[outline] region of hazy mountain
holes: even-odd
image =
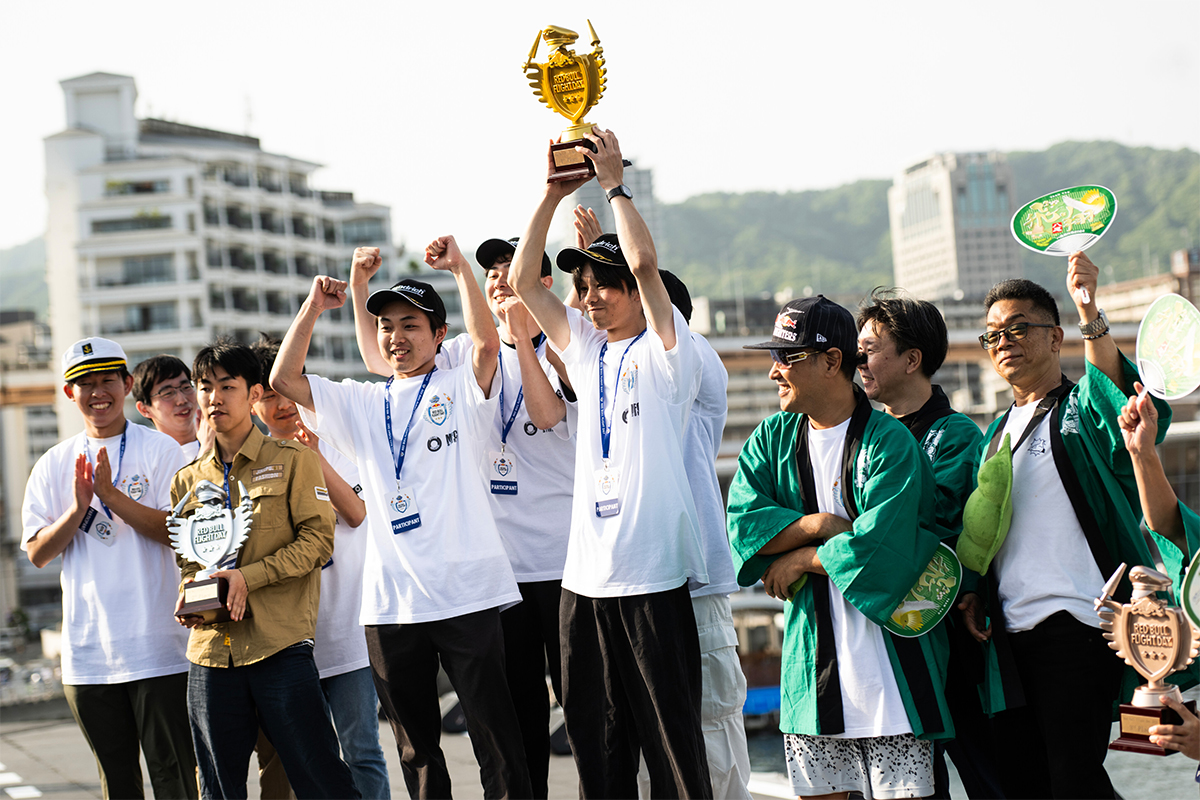
[[[37,312],[39,319],[46,320],[48,313],[48,290],[45,278],[45,245],[42,236],[7,250],[0,250],[0,309],[8,310],[19,309],[31,309]]]

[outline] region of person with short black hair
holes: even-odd
[[[157,430],[170,436],[178,442],[189,462],[207,447],[201,439],[211,440],[211,432],[205,424],[203,434],[198,431],[199,413],[189,367],[174,355],[163,354],[146,359],[138,364],[133,373],[133,393],[139,413],[150,420]]]
[[[947,647],[945,628],[940,624],[917,638],[903,638],[883,628],[925,569],[939,544],[934,528],[934,481],[929,461],[903,424],[874,408],[853,382],[857,343],[851,312],[819,295],[789,302],[778,313],[770,340],[746,347],[770,351],[781,411],[760,424],[743,447],[729,494],[728,527],[739,584],[749,587],[761,578],[769,595],[787,600],[782,673],[781,728],[792,791],[799,796],[925,797],[934,791],[931,741],[954,736],[942,689]]]
[[[1097,301],[1098,268],[1084,252],[1069,256],[1066,284],[1077,311],[1086,360],[1085,373],[1076,385],[1062,373],[1060,355],[1064,340],[1056,302],[1043,287],[1023,279],[998,283],[986,297],[986,330],[979,338],[997,373],[1013,388],[1014,404],[987,429],[978,458],[1003,465],[1010,450],[1012,463],[997,475],[1011,494],[1011,524],[998,531],[994,523],[976,525],[968,500],[961,541],[989,544],[1003,538],[987,569],[982,594],[963,596],[966,623],[978,640],[989,642],[988,670],[981,697],[997,733],[999,763],[1020,763],[1022,768],[1001,773],[1008,797],[1114,797],[1114,791],[1104,767],[1115,700],[1129,697],[1138,680],[1132,669],[1124,671],[1102,635],[1093,602],[1118,564],[1154,564],[1158,560],[1139,531],[1136,486],[1118,420],[1139,375],[1133,363],[1120,353]],[[1174,580],[1197,543],[1191,536],[1173,543],[1155,533],[1149,539],[1160,551]],[[1072,693],[1079,701],[1071,708],[1072,736],[1060,737],[1063,678],[1070,675]],[[1160,441],[1170,420],[1170,406],[1155,398]],[[979,476],[995,472],[985,463]],[[1129,596],[1127,579],[1120,593]]]
[[[83,417],[84,431],[50,449],[36,463],[27,482],[22,512],[24,530],[20,547],[40,569],[62,554],[62,679],[67,702],[96,759],[104,798],[143,797],[143,777],[139,762],[139,746],[145,757],[156,798],[196,798],[195,759],[187,717],[187,682],[186,635],[169,617],[179,576],[166,525],[171,477],[187,461],[172,438],[126,420],[123,403],[133,384],[122,347],[111,340],[95,337],[76,342],[62,355],[63,391]]]
[[[907,297],[895,290],[876,290],[858,315],[859,372],[866,396],[906,426],[916,439],[933,467],[936,491],[936,534],[952,547],[962,529],[963,506],[974,485],[975,463],[982,432],[969,417],[954,410],[941,387],[931,382],[948,351],[948,334],[942,314],[932,303]],[[944,755],[949,753],[970,797],[999,797],[998,772],[992,756],[996,745],[990,723],[980,708],[975,676],[982,673],[982,650],[962,625],[949,617],[946,622],[950,645],[946,693],[956,732],[954,740],[935,742],[934,764],[936,788],[934,797],[949,798],[949,778]]]
[[[557,267],[570,274],[590,322],[563,302],[540,281],[540,261],[555,208],[584,181],[549,182],[512,260],[510,284],[561,357],[580,402],[573,506],[560,612],[563,666],[563,705],[568,736],[580,776],[580,797],[630,797],[636,795],[639,749],[647,760],[653,796],[712,797],[700,718],[701,690],[700,646],[689,590],[709,583],[698,520],[683,461],[683,433],[700,383],[700,364],[685,320],[673,306],[660,276],[652,237],[624,185],[620,145],[611,131],[595,130],[585,136],[597,150],[581,145],[574,149],[592,159],[600,186],[609,193],[618,233],[602,235],[586,248],[567,248],[558,255]]]
[[[179,616],[179,624],[190,628],[188,702],[203,797],[245,798],[248,764],[261,728],[276,750],[298,797],[350,798],[360,796],[340,752],[312,654],[320,590],[320,571],[333,552],[334,514],[317,456],[298,442],[265,437],[252,422],[252,406],[262,399],[261,364],[250,347],[222,338],[198,351],[193,366],[200,409],[215,431],[213,447],[175,474],[170,497],[187,519],[202,505],[194,490],[205,481],[224,489],[226,508],[238,508],[246,491],[253,508],[244,545],[211,576],[228,580],[229,621],[205,625],[199,616]],[[202,566],[179,556],[184,583],[190,581]],[[176,611],[185,597],[181,583]]]
[[[426,264],[454,274],[473,346],[469,360],[455,368],[438,368],[435,357],[447,333],[445,304],[432,285],[410,278],[370,294],[364,307],[376,320],[376,348],[393,372],[386,383],[335,382],[302,372],[316,319],[324,310],[344,305],[347,283],[319,275],[281,345],[271,376],[272,388],[298,405],[305,425],[357,463],[365,488],[369,535],[362,587],[362,616],[376,689],[393,730],[408,791],[412,797],[450,797],[450,774],[439,744],[441,728],[436,679],[440,661],[455,688],[478,761],[485,794],[490,797],[528,797],[532,793],[517,715],[506,684],[500,611],[521,599],[503,542],[489,513],[481,471],[482,449],[495,422],[499,338],[481,292],[452,236],[435,238],[426,248]]]

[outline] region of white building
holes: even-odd
[[[189,364],[199,348],[222,333],[249,343],[262,331],[282,336],[308,292],[313,275],[328,274],[346,279],[354,246],[379,246],[385,258],[384,275],[393,280],[400,270],[387,206],[355,202],[351,192],[317,191],[309,184],[317,163],[263,151],[257,138],[153,119],[135,118],[136,86],[133,77],[95,73],[61,82],[65,97],[67,129],[45,139],[48,206],[47,269],[54,354],[60,353],[81,337],[99,335],[121,342],[133,364],[156,353],[173,353]],[[321,315],[306,369],[335,379],[363,375],[348,308]],[[59,398],[60,436],[79,431],[81,421]]]
[[[980,300],[996,282],[1022,275],[1020,246],[1009,233],[1009,222],[1017,209],[1013,173],[1001,152],[938,154],[904,169],[895,179],[888,196],[895,283],[917,298],[932,300]]]

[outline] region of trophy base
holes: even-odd
[[[577,145],[594,148],[589,140],[566,141],[551,144],[551,154],[554,165],[554,172],[547,178],[547,182],[557,182],[589,178],[595,175],[595,171],[592,160],[574,150]]]
[[[224,578],[212,578],[190,582],[184,586],[184,602],[175,614],[178,617],[197,616],[203,619],[204,624],[208,624],[231,621],[231,616],[227,607],[228,581]],[[248,604],[242,619],[250,618],[252,614]]]
[[[1132,704],[1120,704],[1121,735],[1109,745],[1108,749],[1149,755],[1166,756],[1179,751],[1166,749],[1149,741],[1149,728],[1159,724],[1176,725],[1183,724],[1180,715],[1170,708],[1165,706],[1154,708],[1137,706]],[[1191,713],[1196,714],[1196,701],[1189,701],[1184,704]]]

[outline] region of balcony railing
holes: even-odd
[[[172,227],[172,220],[170,216],[140,216],[131,218],[111,220],[95,220],[92,224],[92,230],[93,234],[111,233],[153,229],[163,229]]]

